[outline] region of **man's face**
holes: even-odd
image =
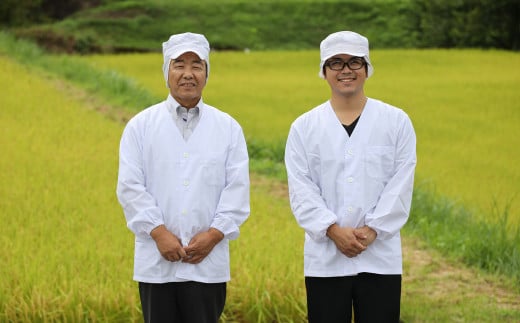
[[[342,96],[353,96],[363,92],[363,87],[367,77],[366,64],[362,58],[344,54],[336,55],[326,61],[324,69],[325,77],[330,86],[333,93]],[[352,68],[347,65],[341,62],[349,62],[349,64]]]
[[[206,84],[206,63],[198,57],[194,52],[186,52],[177,58],[170,61],[168,76],[168,84],[172,97],[183,106],[187,108],[192,108],[197,104],[201,97],[202,91]]]

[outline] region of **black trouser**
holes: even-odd
[[[139,290],[144,320],[147,323],[160,323],[164,322],[175,323],[217,323],[224,308],[226,296],[226,283],[219,283],[211,284],[189,281],[187,282],[177,282],[158,284],[139,282]]]
[[[305,277],[307,296],[308,317],[309,323],[343,323],[352,321],[352,308],[354,311],[354,319],[356,323],[395,323],[399,322],[400,311],[401,275],[382,275],[367,273],[361,273],[355,276],[335,277]]]

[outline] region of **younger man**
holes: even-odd
[[[330,100],[305,113],[294,121],[289,132],[285,155],[291,207],[298,224],[305,230],[304,267],[309,323],[351,322],[353,306],[355,322],[399,322],[402,264],[400,230],[407,221],[411,204],[416,157],[416,139],[412,123],[405,112],[388,104],[365,96],[364,83],[374,72],[370,59],[368,40],[359,34],[348,31],[341,31],[330,35],[321,42],[320,49],[321,61],[319,75],[327,81],[331,90]]]

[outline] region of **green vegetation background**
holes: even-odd
[[[114,194],[117,171],[117,145],[123,124],[111,121],[88,108],[94,107],[115,120],[124,120],[140,109],[163,98],[166,92],[160,71],[161,59],[159,54],[80,57],[47,55],[38,48],[0,33],[1,87],[10,94],[0,97],[0,143],[6,156],[1,161],[0,194],[0,219],[7,229],[0,238],[3,259],[9,259],[8,265],[0,267],[0,276],[9,278],[0,281],[0,320],[34,321],[140,321],[136,287],[131,280],[132,241]],[[212,56],[213,72],[206,93],[208,102],[225,108],[244,124],[251,150],[253,177],[251,218],[244,225],[241,238],[232,243],[232,279],[224,322],[302,322],[305,317],[305,301],[301,274],[302,234],[291,215],[284,186],[284,171],[279,152],[287,126],[295,115],[328,96],[327,89],[314,70],[317,51],[276,51],[251,53],[225,52]],[[517,101],[519,55],[507,52],[457,51],[442,50],[405,51],[373,51],[379,68],[390,73],[381,73],[381,83],[370,81],[369,93],[401,104],[413,117],[420,139],[421,178],[429,178],[431,169],[460,169],[460,161],[473,177],[484,176],[487,184],[496,181],[508,192],[516,189],[515,180],[507,190],[508,174],[489,169],[467,167],[463,162],[474,158],[503,165],[516,177],[511,161],[517,159],[514,148]],[[403,295],[403,319],[407,322],[440,322],[455,319],[484,322],[516,322],[520,316],[519,310],[497,302],[487,294],[464,297],[459,290],[440,298],[424,292],[440,288],[433,272],[448,262],[461,261],[480,269],[474,278],[478,280],[484,271],[496,276],[484,278],[486,287],[497,277],[509,283],[512,290],[518,290],[519,236],[517,227],[508,227],[508,207],[500,204],[497,209],[482,214],[469,212],[463,205],[435,194],[435,188],[418,179],[414,197],[412,215],[404,231],[406,238],[419,237],[422,247],[438,249],[443,256],[420,274],[408,271],[416,265],[405,260],[406,275],[417,278],[406,283]],[[460,126],[466,114],[453,115],[452,125],[444,129],[436,118],[448,119],[441,112],[451,110],[438,91],[458,98],[457,105],[464,109],[480,107],[478,93],[485,93],[489,100],[502,100],[512,104],[473,115],[473,123],[501,120],[507,113],[512,125],[492,134],[490,142],[474,141],[468,146],[485,147],[495,153],[502,149],[493,145],[497,138],[507,144],[503,155],[481,157],[480,151],[462,150],[455,155],[449,149],[464,147],[466,136],[476,132]],[[499,76],[483,91],[481,81],[468,72],[475,62],[494,60],[506,61],[511,68]],[[458,67],[429,74],[446,55],[455,60]],[[402,81],[423,84],[414,88],[408,85],[406,97],[395,87],[397,74]],[[471,95],[458,95],[458,83],[464,84]],[[454,187],[460,178],[455,171],[452,179],[441,175],[440,180],[453,180]],[[278,123],[257,122],[275,114]],[[416,70],[425,71],[420,83],[413,76]],[[436,142],[442,143],[433,155],[428,148]],[[451,136],[436,137],[437,126]],[[296,88],[307,95],[285,95]],[[398,62],[415,61],[407,70]],[[294,62],[284,70],[276,67],[284,62]],[[438,188],[443,194],[450,185]],[[471,193],[478,185],[465,188]],[[255,66],[248,69],[235,66]]]
[[[465,47],[518,49],[518,1],[420,1],[416,0],[332,1],[248,1],[244,0],[202,1],[89,1],[7,0],[0,2],[0,24],[13,35],[34,40],[51,52],[74,53],[145,51],[159,52],[161,44],[170,34],[188,30],[205,33],[216,50],[212,55],[212,75],[206,91],[208,102],[227,108],[244,126],[252,159],[254,213],[243,229],[243,236],[233,244],[233,278],[224,319],[229,322],[299,322],[306,316],[301,278],[301,234],[290,215],[283,186],[283,144],[288,123],[299,113],[323,101],[329,93],[317,77],[317,46],[326,33],[351,28],[369,36],[377,75],[368,83],[367,94],[404,108],[411,115],[419,135],[419,180],[414,196],[412,216],[404,231],[420,239],[422,247],[438,249],[443,256],[442,262],[456,260],[505,279],[518,291],[520,264],[518,210],[517,133],[520,71],[519,53],[493,50],[385,50],[381,48]],[[47,54],[33,45],[13,39],[9,34],[0,33],[0,86],[6,94],[0,98],[0,141],[2,148],[0,187],[0,219],[5,226],[1,257],[9,265],[1,266],[0,299],[0,321],[122,321],[140,320],[136,289],[131,281],[132,237],[124,226],[124,219],[114,220],[120,209],[113,194],[117,163],[117,144],[122,126],[86,109],[92,106],[116,120],[126,120],[130,115],[164,97],[160,54],[86,57]],[[427,272],[403,294],[403,317],[407,322],[470,321],[519,321],[519,311],[498,305],[483,296],[470,299],[454,294],[448,299],[437,300],[420,292],[431,278]],[[260,121],[267,112],[276,116],[267,127]],[[280,228],[275,237],[265,228]],[[284,272],[281,280],[271,273]]]
[[[277,49],[314,49],[327,34],[339,30],[354,30],[365,35],[370,39],[372,48],[485,48],[520,49],[520,2],[513,0],[437,0],[372,0],[366,1],[344,0],[287,0],[283,1],[267,0],[252,1],[242,0],[199,1],[179,0],[175,1],[159,0],[70,0],[65,3],[59,0],[5,0],[0,3],[0,24],[9,29],[19,36],[34,39],[50,50],[82,53],[95,52],[158,51],[158,45],[173,33],[191,31],[205,34],[215,49],[254,50]]]

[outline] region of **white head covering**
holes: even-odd
[[[167,41],[162,44],[164,61],[163,66],[163,72],[167,87],[168,87],[168,74],[170,61],[177,58],[187,52],[192,52],[198,55],[200,59],[206,61],[207,75],[208,78],[210,67],[209,60],[210,45],[204,35],[187,32],[186,33],[171,35],[168,41]]]
[[[369,43],[367,38],[354,32],[348,31],[339,31],[341,32],[332,33],[323,40],[320,45],[320,59],[321,57],[319,76],[324,79],[323,68],[326,61],[327,60],[332,57],[339,54],[346,54],[364,58],[367,64],[367,78],[373,74],[374,70],[369,58]]]

